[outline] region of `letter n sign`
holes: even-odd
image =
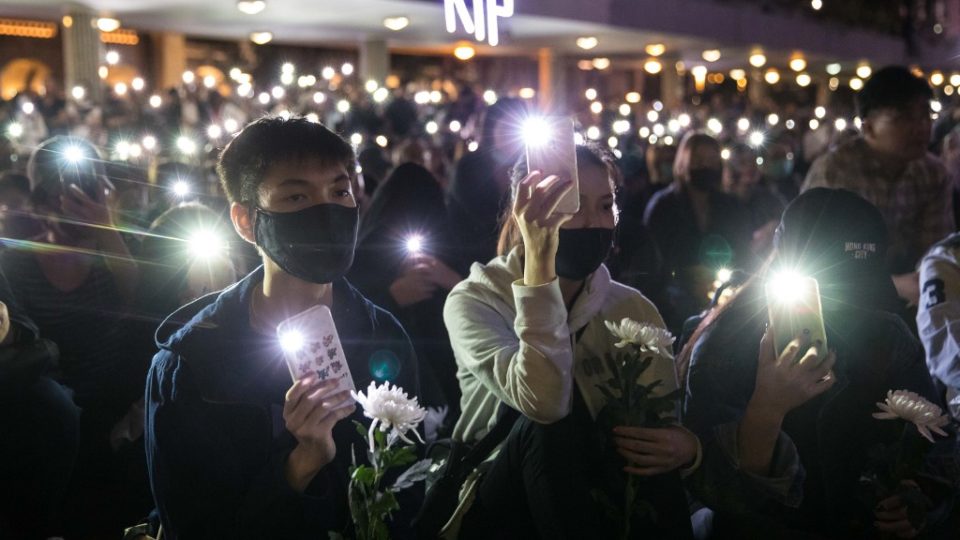
[[[444,7],[446,28],[449,33],[455,33],[457,29],[457,20],[459,19],[465,32],[475,35],[476,40],[481,42],[486,41],[493,47],[499,44],[499,18],[508,18],[514,15],[514,0],[472,0],[472,9],[468,7],[467,0],[444,0]]]

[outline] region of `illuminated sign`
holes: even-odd
[[[514,0],[472,0],[472,9],[468,7],[467,0],[444,0],[444,5],[446,28],[449,33],[456,33],[458,18],[465,32],[475,35],[476,41],[487,41],[492,47],[499,44],[499,19],[512,17],[514,13]]]

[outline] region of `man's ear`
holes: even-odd
[[[237,202],[232,202],[230,209],[230,215],[234,228],[241,238],[250,243],[255,245],[256,243],[254,228],[255,211],[250,207]]]

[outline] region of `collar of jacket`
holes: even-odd
[[[251,296],[263,279],[262,265],[238,282],[221,292],[205,296],[171,314],[157,330],[156,337],[159,348],[178,356],[181,362],[189,369],[191,376],[204,400],[222,403],[248,402],[254,394],[253,389],[262,385],[265,353],[271,356],[280,351],[269,349],[269,336],[260,340],[265,347],[250,347],[260,336],[250,328],[249,309]],[[372,332],[372,323],[359,294],[344,278],[333,282],[335,300],[332,311],[343,344],[346,348],[353,341],[350,336],[363,336]]]

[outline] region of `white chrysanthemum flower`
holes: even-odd
[[[619,324],[611,321],[605,321],[606,326],[613,336],[619,340],[615,345],[618,349],[631,345],[638,346],[642,352],[656,352],[665,356],[670,356],[675,337],[671,335],[669,331],[647,323],[642,323],[625,317]]]
[[[350,392],[354,399],[363,407],[364,415],[372,420],[368,433],[370,451],[374,451],[374,431],[378,425],[381,431],[385,432],[392,429],[390,439],[399,438],[410,444],[414,443],[406,437],[407,432],[412,430],[417,439],[421,441],[420,435],[416,432],[416,428],[425,418],[427,411],[420,406],[416,397],[408,397],[401,387],[391,385],[388,381],[379,386],[372,382],[368,386],[366,395],[362,392]]]
[[[904,390],[893,391],[889,390],[885,402],[876,403],[881,412],[873,413],[873,417],[879,419],[903,419],[914,424],[920,434],[931,442],[935,442],[930,431],[942,436],[948,435],[942,428],[951,422],[949,417],[936,405],[916,393]]]

